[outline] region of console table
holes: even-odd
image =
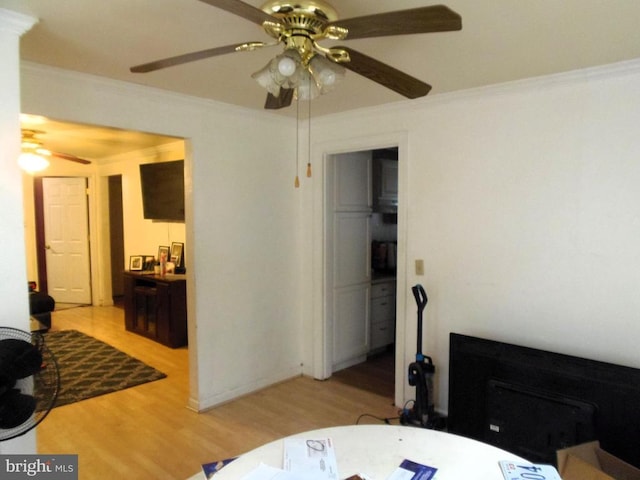
[[[163,275],[143,274],[134,272],[124,272],[124,296],[125,326],[126,330],[142,335],[167,346],[175,348],[187,345],[186,275]]]
[[[387,478],[405,458],[437,468],[436,479],[441,480],[459,480],[463,479],[484,480],[504,480],[498,462],[504,460],[528,462],[513,454],[489,445],[463,437],[438,431],[406,426],[376,425],[359,425],[327,428],[294,435],[308,439],[329,437],[333,441],[340,478],[344,479],[360,472],[375,480]],[[282,468],[283,456],[283,440],[279,439],[242,455],[224,467],[213,477],[217,480],[238,480],[263,463],[276,468]],[[187,480],[198,480],[206,478],[201,471]]]

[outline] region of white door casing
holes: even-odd
[[[59,303],[91,304],[90,264],[87,195],[87,179],[82,177],[63,177],[59,178],[43,178],[43,201],[48,293]]]
[[[398,148],[398,230],[397,273],[396,334],[395,390],[394,401],[396,405],[402,405],[413,393],[413,388],[408,386],[406,379],[406,365],[413,360],[415,338],[406,335],[407,290],[406,266],[407,246],[406,230],[407,218],[407,195],[409,138],[406,131],[397,131],[389,133],[371,136],[342,138],[314,146],[313,158],[322,163],[324,182],[316,182],[313,195],[317,204],[323,206],[314,210],[312,231],[324,240],[314,246],[314,266],[313,277],[315,284],[323,286],[310,294],[309,301],[313,306],[313,343],[312,370],[314,378],[322,380],[330,377],[332,373],[334,328],[332,279],[333,273],[333,223],[332,219],[333,205],[332,199],[334,176],[333,167],[336,155],[346,152],[360,151],[394,147]]]

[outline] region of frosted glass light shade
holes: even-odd
[[[271,66],[272,62],[268,64],[260,70],[251,75],[258,82],[258,84],[264,88],[270,93],[276,97],[278,97],[280,92],[280,87],[275,81],[273,77],[272,72]]]
[[[296,96],[298,100],[312,100],[318,97],[321,93],[320,89],[318,85],[315,80],[309,72],[305,70],[306,71],[300,73],[300,80],[296,90]]]
[[[286,51],[272,59],[267,65],[260,70],[251,75],[263,88],[265,88],[270,93],[275,96],[279,96],[280,90],[282,88],[292,89],[297,87],[299,74],[304,68],[301,63],[300,54],[295,50],[286,50]]]
[[[328,59],[321,55],[315,55],[309,63],[309,69],[316,81],[320,90],[320,93],[323,94],[331,90],[345,77],[346,69],[340,65]]]
[[[346,71],[344,67],[320,54],[316,54],[307,64],[303,63],[301,55],[296,49],[290,48],[274,58],[265,67],[251,75],[261,86],[274,96],[279,96],[281,88],[296,89],[296,99],[301,100],[313,99],[331,90],[345,77]]]

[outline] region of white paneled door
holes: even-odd
[[[48,293],[59,303],[91,304],[91,296],[87,192],[87,179],[82,177],[64,177],[62,178],[43,178],[43,194],[45,239]]]

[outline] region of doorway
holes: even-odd
[[[398,147],[384,149],[366,150],[330,155],[327,160],[325,201],[326,219],[326,272],[325,301],[331,321],[328,325],[331,358],[331,370],[336,380],[361,388],[394,397],[395,380],[396,267],[397,237]]]
[[[40,291],[46,292],[52,288],[47,281],[47,261],[42,190],[42,178],[84,178],[86,187],[87,220],[89,245],[89,275],[90,297],[86,303],[99,306],[112,304],[114,295],[118,299],[121,291],[122,272],[128,266],[124,256],[129,249],[135,254],[155,255],[159,245],[166,245],[168,241],[186,242],[184,223],[154,224],[130,214],[140,201],[138,164],[183,159],[185,155],[185,140],[177,137],[57,120],[35,115],[21,115],[22,129],[38,129],[46,139],[46,145],[53,150],[75,157],[85,159],[82,163],[70,161],[65,157],[51,157],[50,166],[39,176],[34,176],[32,182],[25,182],[24,212],[25,218],[34,220],[26,225],[27,248],[26,255],[28,277],[36,282]],[[144,240],[144,244],[124,245],[124,230],[133,233],[131,238]]]

